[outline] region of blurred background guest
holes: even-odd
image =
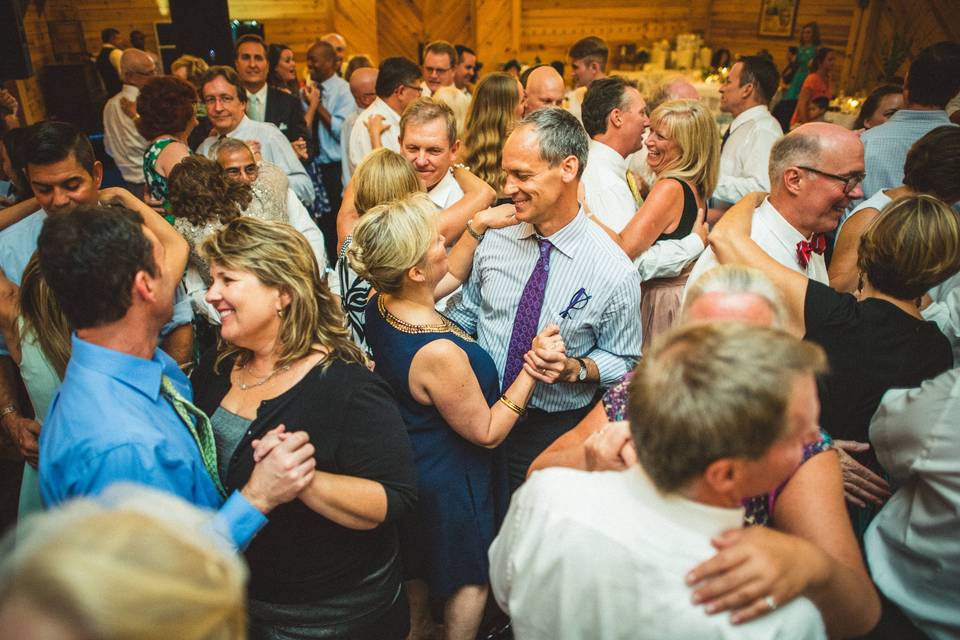
[[[491,73],[484,77],[476,87],[465,124],[463,160],[473,173],[501,194],[503,189],[504,174],[501,165],[502,149],[508,134],[523,115],[524,102],[522,85],[514,76],[504,73]]]

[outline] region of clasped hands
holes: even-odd
[[[302,431],[288,433],[282,424],[258,439],[253,440],[252,444],[255,466],[248,483],[244,487],[242,492],[252,505],[266,515],[276,507],[296,498],[314,479],[316,463],[314,446],[309,443],[309,435]]]
[[[558,381],[569,381],[569,361],[573,360],[574,366],[579,366],[575,359],[567,357],[564,343],[557,324],[549,324],[533,339],[531,348],[524,356],[523,369],[537,381],[547,384],[552,384]]]

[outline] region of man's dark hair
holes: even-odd
[[[463,59],[464,54],[468,54],[472,55],[476,57],[476,54],[474,50],[462,44],[455,44],[454,47],[457,54],[457,59],[456,63],[459,64]]]
[[[565,74],[565,62],[558,60],[552,60],[549,64],[559,73],[562,78]]]
[[[610,114],[615,108],[625,108],[625,92],[628,87],[636,88],[637,86],[635,82],[620,77],[615,76],[593,81],[584,95],[582,106],[582,119],[585,130],[590,137],[605,133],[607,129],[607,121]]]
[[[907,79],[908,101],[913,104],[943,109],[946,105],[960,90],[960,43],[948,42],[935,43],[921,51],[911,64]]]
[[[29,126],[24,138],[22,156],[25,168],[29,165],[48,165],[65,160],[72,154],[88,174],[93,175],[96,158],[91,144],[86,136],[73,124],[55,121],[43,121]]]
[[[453,45],[444,40],[438,40],[428,44],[424,50],[424,60],[427,53],[446,55],[450,61],[450,68],[455,67],[458,63],[459,60],[457,51]]]
[[[115,28],[106,28],[101,31],[101,43],[109,43],[116,37],[120,35],[120,31]]]
[[[143,50],[145,48],[146,40],[146,36],[142,31],[138,30],[133,30],[130,34],[130,42],[132,47]]]
[[[92,328],[119,320],[125,315],[131,304],[131,288],[137,272],[144,271],[155,276],[158,270],[153,255],[152,244],[142,231],[143,218],[137,213],[123,207],[79,206],[72,213],[47,217],[39,236],[37,252],[41,271],[70,325],[76,329]]]
[[[399,86],[404,85],[414,86],[419,84],[423,71],[412,61],[404,57],[391,57],[382,61],[379,68],[375,90],[378,97],[386,100]]]
[[[903,183],[915,192],[932,195],[951,205],[960,200],[960,128],[956,126],[945,125],[932,130],[915,142],[908,152],[906,158]]]
[[[826,96],[819,96],[812,99],[811,102],[813,104],[824,111],[826,111],[829,109],[830,99]]]
[[[609,53],[609,48],[604,40],[595,36],[589,36],[578,41],[572,45],[569,51],[569,57],[573,60],[578,60],[597,61],[603,70],[606,66]]]
[[[234,60],[238,59],[239,49],[242,44],[253,42],[261,46],[263,50],[265,59],[267,56],[268,48],[266,43],[262,37],[256,34],[246,34],[241,36],[236,40],[234,50]]]
[[[744,56],[738,60],[742,65],[740,77],[740,86],[747,84],[753,85],[758,101],[765,105],[769,104],[779,84],[780,74],[771,58],[763,56]]]
[[[236,88],[238,99],[245,104],[248,100],[246,91],[241,83],[238,75],[235,69],[231,67],[223,65],[216,65],[208,68],[201,76],[199,81],[200,91],[200,99],[203,100],[203,89],[206,84],[214,80],[218,77],[222,77],[230,84]]]

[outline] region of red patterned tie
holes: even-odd
[[[800,266],[805,269],[808,265],[813,252],[821,256],[826,248],[826,239],[824,233],[814,233],[810,241],[802,240],[798,242],[796,246],[797,250],[797,259]]]

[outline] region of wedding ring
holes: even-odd
[[[777,603],[773,595],[769,595],[764,598],[764,600],[768,607],[771,612],[775,611],[777,608]]]

